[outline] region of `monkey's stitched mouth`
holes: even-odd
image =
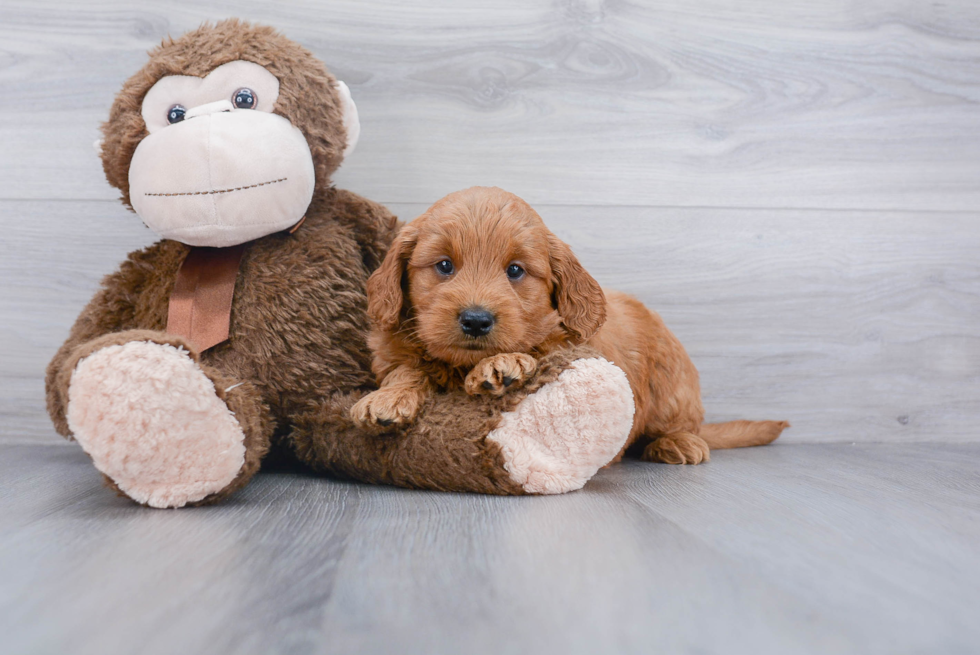
[[[278,179],[250,185],[225,189],[206,191],[189,192],[167,193],[144,193],[144,196],[164,197],[185,196],[211,195],[228,193],[241,190],[250,189],[283,182],[289,178],[284,177]]]

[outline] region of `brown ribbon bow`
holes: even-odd
[[[200,353],[229,339],[231,311],[236,281],[243,253],[248,243],[223,248],[203,247],[192,247],[177,273],[175,285],[170,297],[166,332],[186,338]],[[302,226],[306,219],[305,215],[285,233],[292,235]]]
[[[177,273],[175,285],[170,297],[166,332],[186,338],[200,353],[227,340],[229,336],[231,309],[237,275],[246,244],[226,248],[192,247]]]

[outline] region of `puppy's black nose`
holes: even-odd
[[[474,337],[479,337],[487,335],[491,330],[495,321],[493,314],[484,308],[478,307],[465,309],[459,314],[459,323],[463,332],[468,335]]]

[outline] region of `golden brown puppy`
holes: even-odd
[[[789,424],[776,421],[740,421],[704,425],[698,372],[681,344],[657,315],[626,294],[603,290],[579,263],[568,246],[549,231],[538,214],[523,199],[497,188],[476,187],[448,195],[403,229],[383,263],[368,281],[368,305],[373,328],[369,343],[374,353],[373,367],[381,388],[352,407],[353,418],[361,424],[411,422],[430,391],[461,386],[470,394],[502,394],[521,385],[536,368],[536,358],[567,345],[586,342],[625,371],[633,391],[636,411],[627,449],[646,460],[678,464],[696,464],[709,459],[709,449],[768,444]]]

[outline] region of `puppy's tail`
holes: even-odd
[[[738,420],[723,423],[703,424],[700,429],[699,434],[707,443],[711,450],[764,445],[770,443],[779,437],[783,430],[791,426],[787,421],[754,421]]]

